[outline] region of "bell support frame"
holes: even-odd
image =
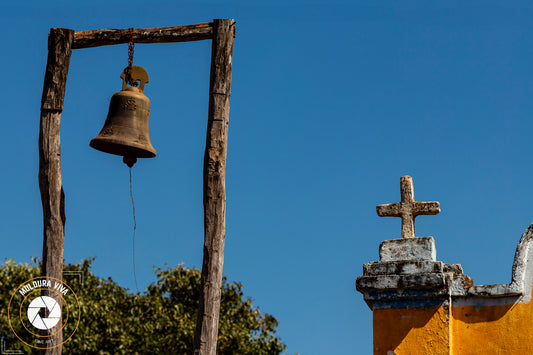
[[[225,232],[225,207],[226,203],[225,182],[228,122],[229,117],[233,40],[235,36],[235,21],[231,19],[216,19],[211,23],[204,23],[184,26],[138,29],[133,29],[133,40],[137,43],[159,43],[182,42],[212,39],[212,47],[208,119],[203,175],[204,211],[204,254],[201,284],[201,295],[194,344],[194,354],[212,355],[216,353]],[[39,139],[39,184],[43,209],[43,258],[42,275],[62,279],[65,216],[64,209],[64,194],[62,186],[60,152],[60,124],[69,65],[72,49],[89,48],[130,42],[129,29],[106,29],[75,32],[71,29],[51,28],[48,40],[48,58],[43,88],[41,107]],[[47,349],[41,353],[57,355],[63,353],[60,345],[54,348]],[[52,338],[55,344],[62,344],[62,335],[60,331]]]

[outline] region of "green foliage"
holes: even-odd
[[[40,276],[41,272],[34,259],[31,263],[18,264],[12,260],[6,260],[4,263],[0,264],[0,336],[3,340],[5,345],[5,350],[18,350],[27,353],[29,348],[19,341],[14,335],[9,325],[7,312],[10,299],[13,292],[18,286],[32,278]]]
[[[70,264],[65,266],[65,271],[80,272],[83,276],[83,284],[78,277],[65,277],[65,282],[75,291],[81,307],[81,318],[79,326],[72,338],[63,345],[63,354],[188,354],[192,352],[194,333],[196,324],[201,272],[195,268],[189,269],[181,265],[172,268],[156,269],[157,281],[149,286],[144,294],[133,294],[110,279],[101,279],[90,272],[91,260],[85,260],[79,264]],[[252,305],[251,299],[244,296],[242,283],[228,283],[224,277],[222,291],[217,354],[280,354],[286,347],[276,335],[277,321],[273,316],[263,313]],[[30,348],[24,345],[14,337],[7,321],[7,308],[12,292],[21,284],[33,277],[41,276],[37,262],[18,264],[11,259],[0,264],[0,335],[4,334],[5,349],[29,352]],[[70,334],[75,326],[75,322],[68,322],[63,334]]]

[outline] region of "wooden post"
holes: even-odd
[[[232,70],[232,56],[235,22],[231,19],[214,20],[213,32],[210,84],[207,135],[204,159],[203,185],[204,221],[204,248],[200,299],[194,344],[194,354],[215,355],[216,351],[221,292],[222,275],[224,256],[226,194],[225,189],[225,179],[230,98]]]
[[[60,123],[72,46],[75,31],[69,29],[51,28],[48,40],[48,56],[42,98],[39,137],[39,184],[43,209],[43,238],[42,275],[62,280],[65,214],[64,209],[64,196],[61,177],[60,140]],[[60,331],[55,335],[51,337],[52,344],[59,346],[40,352],[49,355],[62,353],[62,332]],[[62,306],[61,297],[51,291],[47,296],[53,297]],[[51,332],[44,331],[43,335],[51,336]]]

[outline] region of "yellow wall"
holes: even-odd
[[[495,306],[468,306],[452,308],[452,322],[453,354],[461,355],[476,354],[533,354],[533,307],[531,303],[525,304],[515,304]]]
[[[414,355],[448,354],[450,343],[450,318],[448,306],[431,306],[433,307],[415,308],[405,308],[374,310],[373,317],[374,355],[390,355],[390,351],[394,351],[394,354],[399,355],[405,354]]]
[[[396,355],[423,355],[440,354],[468,355],[472,354],[487,355],[495,354],[524,355],[533,354],[533,305],[530,301],[528,304],[514,303],[516,304],[485,306],[464,306],[452,307],[451,314],[448,306],[417,307],[374,310],[373,315],[374,355],[392,355],[391,350]],[[493,301],[494,298],[482,299],[476,299],[476,303]]]

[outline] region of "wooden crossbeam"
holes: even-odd
[[[133,29],[133,41],[136,43],[163,43],[184,42],[213,39],[213,23],[202,23],[192,25],[153,28]],[[101,46],[128,43],[130,39],[129,29],[99,29],[86,31],[76,32],[74,38],[73,49],[89,48]]]

